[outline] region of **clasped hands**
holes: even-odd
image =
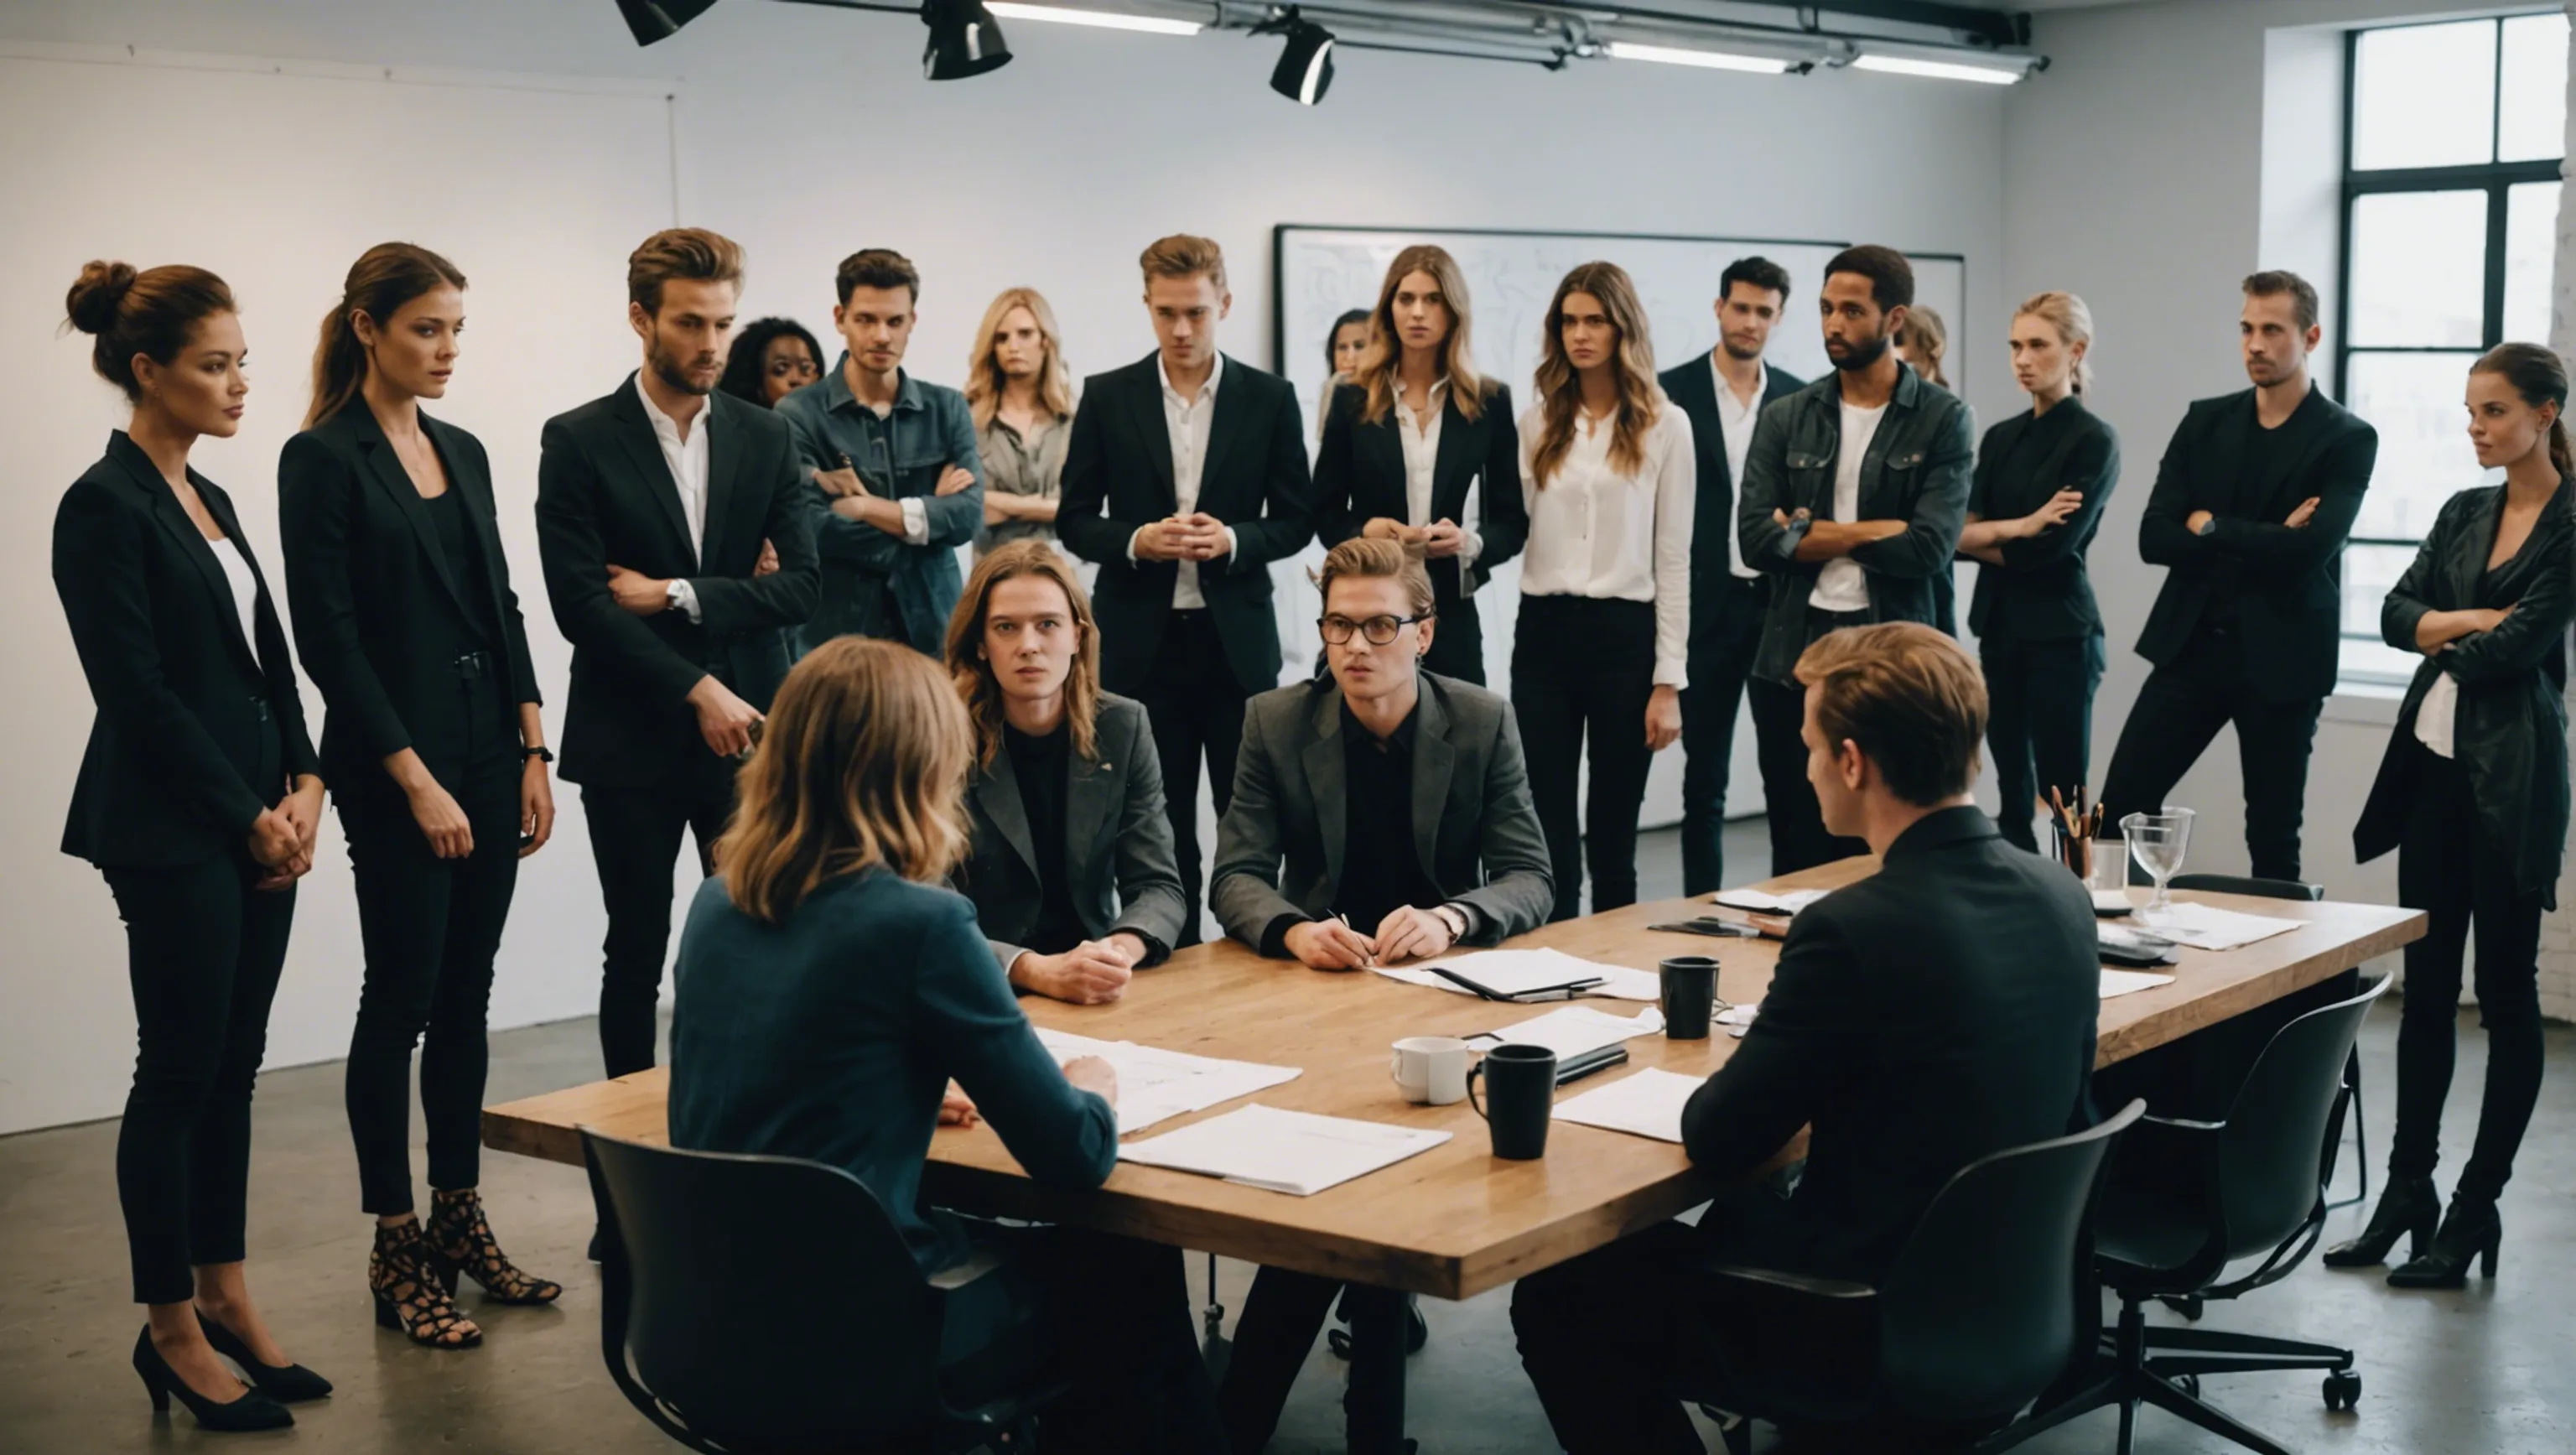
[[[1391,518],[1379,517],[1368,520],[1361,533],[1368,538],[1393,540],[1400,544],[1419,546],[1429,558],[1444,558],[1457,556],[1463,551],[1466,539],[1465,531],[1446,516],[1426,526],[1410,526]]]
[[[262,810],[253,821],[246,841],[250,855],[266,871],[254,884],[255,890],[276,891],[285,889],[311,870],[324,791],[321,778],[308,774],[297,778],[294,789],[275,805]]]
[[[1429,958],[1447,951],[1454,943],[1447,920],[1431,910],[1401,905],[1382,920],[1375,935],[1363,935],[1340,919],[1301,922],[1287,929],[1284,945],[1299,962],[1318,970],[1356,970],[1384,962]]]
[[[1133,551],[1138,560],[1208,562],[1230,555],[1231,548],[1225,523],[1202,511],[1171,516],[1140,527],[1133,538]]]

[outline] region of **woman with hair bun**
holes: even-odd
[[[539,690],[500,538],[488,457],[476,437],[422,412],[419,401],[444,397],[465,322],[463,273],[440,255],[409,243],[382,243],[360,256],[320,328],[306,429],[288,441],[278,471],[286,576],[302,660],[328,706],[320,749],[349,846],[366,964],[344,1087],[364,1207],[378,1223],[367,1275],[381,1323],[430,1348],[469,1348],[483,1336],[450,1300],[460,1271],[498,1303],[551,1303],[562,1287],[514,1268],[493,1235],[476,1192],[489,991],[520,860],[545,845],[555,824]],[[432,1199],[427,1230],[415,1215],[408,1147],[413,1047],[417,1044]]]
[[[93,337],[92,366],[134,405],[130,424],[62,497],[53,529],[53,578],[97,710],[73,792],[62,849],[100,867],[126,926],[140,1049],[119,1133],[116,1170],[136,1298],[149,1312],[131,1357],[157,1411],[177,1396],[205,1430],[270,1430],[294,1423],[283,1403],[328,1394],[330,1382],[287,1359],[250,1298],[244,1269],[251,1098],[293,918],[296,881],[310,868],[324,792],[280,619],[227,494],[187,465],[197,439],[235,435],[247,392],[245,343],[231,292],[218,276],[197,267],[89,263],[66,297],[70,324]],[[251,1376],[247,1389],[217,1355]]]
[[[2391,646],[2423,653],[2353,838],[2362,862],[2397,848],[2400,904],[2427,911],[2427,934],[2405,947],[2405,1001],[2397,1048],[2397,1111],[2386,1186],[2363,1234],[2323,1255],[2329,1267],[2379,1266],[2403,1235],[2413,1257],[2386,1277],[2397,1288],[2461,1288],[2473,1259],[2493,1278],[2502,1234],[2497,1202],[2534,1109],[2544,1066],[2536,964],[2543,911],[2553,908],[2570,819],[2564,638],[2576,610],[2570,553],[2576,553],[2576,508],[2567,422],[2568,370],[2557,355],[2538,345],[2506,342],[2479,358],[2467,377],[2468,432],[2481,468],[2503,470],[2503,482],[2456,492],[2383,606],[2383,636]],[[2474,928],[2476,1000],[2488,1043],[2482,1106],[2469,1158],[2445,1210],[2433,1183],[2442,1110],[2452,1076],[2463,957]]]

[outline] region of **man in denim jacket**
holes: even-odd
[[[931,656],[941,655],[945,628],[963,587],[954,548],[971,541],[983,518],[982,474],[969,407],[960,391],[915,380],[899,367],[917,317],[919,274],[907,259],[889,249],[868,249],[848,257],[838,268],[834,323],[845,343],[844,356],[820,380],[786,396],[776,407],[791,429],[801,467],[814,482],[821,584],[818,612],[802,630],[799,654],[845,633],[902,641]]]
[[[1895,621],[1935,623],[1933,577],[1948,569],[1962,527],[1973,466],[1972,421],[1963,403],[1901,362],[1890,348],[1914,299],[1911,264],[1892,248],[1862,246],[1845,250],[1828,264],[1820,302],[1832,374],[1764,408],[1751,445],[1738,500],[1739,537],[1745,563],[1777,578],[1749,683],[1776,875],[1867,851],[1860,842],[1827,833],[1806,775],[1802,691],[1794,667],[1809,643],[1840,627]]]

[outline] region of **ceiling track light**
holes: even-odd
[[[1328,91],[1334,76],[1333,54],[1337,41],[1331,32],[1303,18],[1295,6],[1290,6],[1279,16],[1252,28],[1252,34],[1276,34],[1284,37],[1283,51],[1268,83],[1273,91],[1304,106],[1316,106]]]
[[[1777,57],[1713,50],[1613,41],[1604,46],[1604,53],[1614,59],[1661,63],[1758,74],[1785,74],[1793,70],[1805,70],[1808,64]]]
[[[716,0],[617,0],[618,8],[639,46],[649,46],[672,35],[712,7]]]
[[[1199,22],[1035,3],[1019,3],[1015,0],[990,0],[986,8],[999,17],[1179,36],[1194,36],[1204,28]]]
[[[2009,67],[1870,52],[1864,52],[1850,62],[1851,68],[1865,71],[1996,85],[2011,85],[2026,79],[2036,70],[2044,68],[2044,63]]]

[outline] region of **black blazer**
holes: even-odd
[[[2100,966],[2094,916],[2085,888],[2060,866],[2003,842],[1992,819],[1971,805],[1930,813],[1891,843],[1878,873],[1810,905],[1793,920],[1757,1019],[1729,1060],[1686,1104],[1682,1134],[1693,1163],[1727,1179],[1763,1165],[1804,1125],[1810,1128],[1808,1159],[1787,1220],[1789,1246],[1763,1250],[1787,1271],[1879,1283],[1932,1198],[1965,1165],[2003,1148],[2062,1135],[2087,1120],[2087,1089],[2094,1056]]]
[[[2002,543],[2002,564],[1981,563],[1967,620],[1974,635],[2008,641],[2051,641],[2100,634],[2102,625],[2085,558],[2097,533],[2104,507],[2119,479],[2120,460],[2116,432],[2071,395],[2040,416],[2026,410],[1994,425],[1983,437],[1972,483],[1968,510],[1982,521],[2027,516],[2063,489],[2083,492],[2083,503],[2061,523],[2035,536]]]
[[[433,774],[453,786],[464,772],[472,732],[441,617],[471,619],[428,509],[375,417],[362,401],[357,401],[288,441],[279,464],[280,521],[287,585],[301,661],[327,703],[320,758],[337,795],[396,790],[381,761],[408,746],[418,752]],[[542,702],[499,533],[488,457],[473,434],[422,414],[421,427],[436,448],[487,563],[491,616],[502,628],[495,658],[510,688],[505,717],[485,729],[513,742],[519,729],[514,704]]]
[[[225,570],[151,459],[123,431],[115,431],[104,455],[65,492],[55,520],[51,571],[97,711],[75,783],[61,849],[103,867],[173,867],[246,852],[246,839],[258,814],[283,799],[294,777],[320,771],[304,722],[292,657],[263,575],[251,564],[258,585],[251,639],[245,640]],[[191,469],[188,477],[230,542],[244,540],[237,515],[225,492]]]
[[[778,630],[810,619],[819,596],[814,527],[787,426],[770,411],[720,392],[710,395],[697,427],[711,427],[704,561],[688,535],[680,497],[631,375],[612,393],[548,421],[543,432],[536,513],[542,566],[556,622],[574,649],[559,771],[568,782],[644,787],[664,780],[693,754],[707,752],[686,695],[702,677],[712,674],[765,712],[790,662]],[[610,563],[663,579],[689,579],[701,605],[702,623],[675,608],[644,618],[618,607],[607,586]],[[764,538],[775,545],[782,569],[753,580]]]
[[[1158,355],[1088,379],[1071,427],[1062,478],[1057,534],[1075,554],[1100,564],[1092,601],[1100,625],[1102,686],[1130,695],[1141,687],[1156,655],[1177,580],[1177,563],[1129,559],[1127,547],[1137,529],[1173,514],[1177,501]],[[1282,663],[1268,565],[1296,554],[1313,537],[1315,509],[1299,408],[1289,383],[1226,355],[1217,388],[1197,508],[1234,528],[1237,554],[1198,565],[1199,582],[1238,683],[1248,693],[1275,687]]]
[[[2415,561],[2384,600],[2382,637],[2392,646],[2414,652],[2416,626],[2427,611],[2514,607],[2496,629],[2460,638],[2418,665],[2354,834],[2357,860],[2365,862],[2400,845],[2414,793],[2415,726],[2424,695],[2445,671],[2456,681],[2455,758],[2467,770],[2480,836],[2510,857],[2518,891],[2542,896],[2544,907],[2553,908],[2570,816],[2564,639],[2576,607],[2570,572],[2576,558],[2576,482],[2563,481],[2518,553],[2491,572],[2485,566],[2500,524],[2504,486],[2460,490],[2447,501]]]
[[[1517,427],[1508,386],[1489,382],[1478,417],[1470,421],[1461,411],[1454,394],[1445,394],[1440,438],[1434,461],[1431,516],[1473,526],[1482,542],[1474,565],[1463,573],[1456,557],[1427,561],[1440,613],[1473,613],[1472,597],[1497,567],[1516,556],[1526,543],[1529,525],[1519,480]],[[1363,420],[1368,390],[1360,384],[1337,385],[1328,404],[1314,475],[1320,542],[1328,548],[1358,535],[1370,519],[1383,517],[1412,525],[1409,496],[1400,425],[1393,407],[1374,425]],[[1481,481],[1481,516],[1473,523],[1464,520],[1467,495]]]
[[[1717,629],[1722,617],[1722,593],[1734,578],[1728,548],[1737,490],[1729,467],[1711,358],[1705,353],[1661,374],[1658,381],[1668,398],[1683,411],[1692,425],[1696,468],[1689,675],[1692,682],[1714,681],[1722,674],[1716,658],[1723,647]],[[1764,392],[1756,407],[1756,424],[1762,409],[1804,387],[1806,381],[1766,365]]]
[[[2254,390],[2194,402],[2172,438],[2141,520],[2139,540],[2143,560],[2171,568],[2137,644],[2138,653],[2159,666],[2173,659],[2190,639],[2221,580],[2234,578],[2246,682],[2265,700],[2282,703],[2327,697],[2335,687],[2340,636],[2340,561],[2376,461],[2376,430],[2313,388],[2283,429],[2298,429],[2304,438],[2282,454],[2269,478],[2240,485],[2241,463],[2255,420]],[[2283,523],[2309,497],[2321,501],[2308,525],[2294,530]],[[2190,514],[2205,508],[2216,517],[2211,535],[2194,535],[2185,524]]]

